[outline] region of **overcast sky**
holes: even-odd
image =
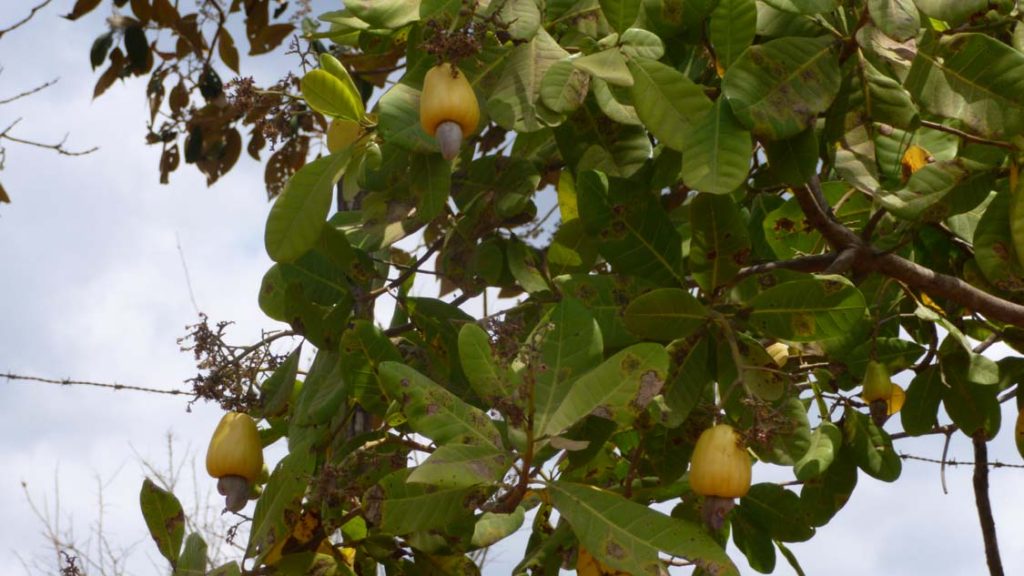
[[[97,153],[81,158],[59,157],[48,151],[7,144],[6,164],[0,179],[14,202],[0,209],[0,372],[177,389],[196,371],[189,354],[180,352],[176,340],[196,318],[177,246],[185,257],[197,305],[214,320],[234,320],[230,335],[237,344],[254,341],[263,329],[281,328],[261,314],[255,298],[261,277],[270,264],[262,248],[262,233],[267,211],[261,167],[244,156],[237,167],[210,190],[191,166],[174,173],[170,187],[158,184],[159,149],[143,145],[146,108],[142,79],[119,84],[95,102],[90,99],[96,76],[88,67],[88,48],[102,29],[103,10],[76,24],[58,17],[70,9],[72,0],[55,0],[28,25],[0,39],[0,100],[59,75],[59,84],[28,99],[0,107],[0,126],[22,117],[16,136],[56,142],[69,132],[69,148],[101,147]],[[221,411],[202,402],[188,412],[183,398],[0,380],[0,563],[0,575],[26,574],[22,562],[51,562],[50,550],[22,489],[23,481],[37,506],[54,514],[55,490],[60,490],[60,521],[84,539],[99,520],[98,483],[103,482],[103,528],[114,548],[130,548],[128,574],[157,575],[166,571],[146,533],[138,508],[138,491],[145,474],[139,460],[167,461],[167,433],[174,434],[177,453],[202,454]],[[863,476],[850,504],[809,543],[791,546],[809,575],[858,576],[866,574],[977,576],[986,570],[968,466],[947,470],[950,495],[942,495],[937,465],[906,461],[902,478],[890,485]],[[991,491],[1006,574],[1024,574],[1024,505],[1019,497],[1024,470],[1004,468],[991,471]],[[991,444],[991,459],[1022,463],[1013,446],[1012,425]],[[24,16],[33,1],[0,1],[0,29]],[[940,438],[900,442],[899,450],[937,458],[941,452]],[[506,574],[519,559],[517,550],[496,550],[487,574]],[[276,77],[283,60],[244,65],[243,72],[264,80]],[[758,465],[754,481],[792,479],[790,470]],[[950,456],[970,461],[970,442],[962,434],[954,439]],[[179,494],[188,504],[194,500],[191,482],[184,483]],[[212,489],[199,459],[199,491]],[[793,574],[781,559],[776,574]],[[733,547],[730,554],[751,574]],[[1004,418],[1014,418],[1009,405]]]

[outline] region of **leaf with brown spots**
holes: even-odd
[[[400,404],[404,415],[408,418],[410,427],[417,433],[429,438],[439,445],[453,443],[492,447],[501,451],[502,445],[500,433],[491,419],[483,411],[468,404],[413,368],[398,362],[386,361],[379,364],[379,372],[384,389],[390,398]]]
[[[140,506],[147,526],[162,555],[171,563],[172,567],[176,566],[184,538],[185,518],[181,504],[174,494],[157,486],[151,479],[145,478],[140,494]]]
[[[421,483],[444,487],[463,488],[479,485],[493,484],[501,480],[511,465],[512,459],[508,452],[488,445],[448,444],[439,447],[421,464],[415,468],[408,478],[409,482]]]
[[[573,382],[570,390],[547,423],[544,434],[557,435],[590,414],[612,420],[624,427],[630,425],[660,391],[666,379],[670,361],[668,353],[662,345],[651,343],[641,343],[624,349]]]
[[[689,559],[713,576],[736,576],[740,573],[722,548],[696,523],[668,516],[616,494],[591,486],[565,482],[559,482],[548,485],[555,506],[564,519],[568,521],[582,545],[605,566],[635,575],[660,576],[662,565],[658,558],[658,552]]]

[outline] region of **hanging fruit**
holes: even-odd
[[[788,362],[789,354],[789,346],[781,342],[775,342],[767,347],[766,350],[773,360],[777,367],[783,367]]]
[[[750,488],[751,480],[751,458],[744,446],[742,438],[738,432],[727,424],[720,424],[703,431],[695,446],[690,465],[689,482],[693,491],[705,497],[703,516],[706,523],[714,530],[720,529],[724,523],[725,516],[734,505],[733,499],[745,496]]]
[[[229,412],[223,416],[214,433],[207,452],[206,465],[208,473],[213,477],[218,479],[218,492],[226,498],[226,510],[237,512],[244,507],[251,494],[252,488],[260,477],[263,470],[262,446],[258,429],[254,420],[248,414]]]
[[[886,400],[887,406],[887,415],[891,416],[899,412],[905,402],[906,395],[904,389],[900,386],[894,383],[892,385],[892,395]]]
[[[866,368],[861,397],[869,406],[871,416],[876,425],[880,426],[884,424],[890,415],[890,399],[893,395],[893,386],[888,369],[885,365],[874,360],[870,360]]]
[[[435,137],[445,160],[451,160],[457,156],[463,139],[475,131],[479,120],[479,106],[474,92],[465,75],[449,63],[444,63],[430,69],[425,75],[420,103],[420,121],[423,128],[429,135]]]

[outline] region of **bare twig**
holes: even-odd
[[[921,120],[921,125],[931,129],[944,132],[955,135],[967,141],[975,143],[999,147],[1012,150],[1016,149],[1012,143],[987,139],[982,137],[971,134],[955,128],[932,121],[926,120]]]
[[[6,28],[0,30],[0,39],[6,34],[20,27],[28,22],[35,16],[37,12],[52,2],[52,0],[44,0],[43,2],[33,7],[25,18]]]
[[[11,97],[1,100],[0,101],[0,105],[8,104],[17,100],[31,95],[41,91],[55,84],[59,81],[59,77],[54,79]]]

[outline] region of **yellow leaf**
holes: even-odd
[[[908,178],[914,173],[922,168],[934,160],[929,152],[925,149],[917,145],[911,145],[904,154],[901,161],[902,168],[904,179]]]

